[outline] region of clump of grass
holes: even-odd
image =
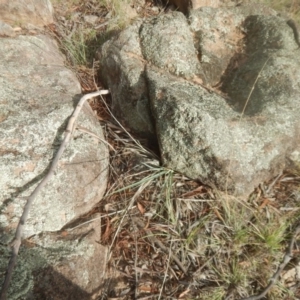
[[[131,22],[136,16],[136,14],[134,10],[131,6],[133,1],[131,0],[100,0],[107,9],[108,10],[110,15],[110,19],[108,23],[108,29],[111,30],[120,30],[129,25]]]
[[[282,250],[284,239],[285,241],[286,232],[288,224],[288,222],[282,218],[276,221],[266,222],[260,222],[259,221],[258,226],[253,225],[253,230],[252,228],[253,233],[256,237],[257,243],[261,245],[263,250],[265,250],[272,255],[277,253],[277,252]]]
[[[64,37],[61,41],[61,46],[64,52],[73,66],[77,66],[88,65],[92,60],[94,56],[94,51],[88,46],[97,36],[96,30],[89,28],[79,28],[70,36]]]
[[[131,6],[131,0],[101,0],[96,3],[88,1],[84,2],[76,0],[63,1],[57,0],[53,2],[57,11],[64,10],[64,17],[56,20],[57,29],[55,33],[58,40],[61,46],[62,51],[66,54],[69,62],[73,67],[82,66],[90,67],[92,63],[96,51],[105,40],[113,34],[127,26],[137,16],[135,10]],[[98,17],[98,22],[95,24],[90,24],[84,21],[84,15],[91,14]]]

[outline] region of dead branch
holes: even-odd
[[[84,95],[80,100],[68,122],[64,138],[52,162],[49,170],[47,174],[37,186],[28,198],[23,210],[20,220],[18,224],[13,242],[11,244],[12,248],[12,252],[10,260],[8,265],[4,282],[1,289],[0,300],[5,300],[7,292],[11,279],[13,270],[16,264],[18,254],[21,243],[22,236],[24,229],[25,224],[27,220],[29,212],[34,200],[37,195],[42,189],[50,179],[54,172],[57,166],[58,162],[62,155],[66,147],[72,136],[73,132],[75,128],[75,122],[85,102],[90,98],[109,93],[109,90],[102,90],[95,92]]]
[[[296,239],[297,236],[300,232],[300,225],[298,225],[295,230],[294,232],[288,248],[287,249],[286,253],[283,258],[283,260],[279,266],[278,266],[277,270],[274,275],[273,275],[269,281],[268,285],[266,286],[262,292],[256,295],[245,298],[240,299],[243,300],[257,300],[261,299],[266,296],[266,295],[276,282],[281,273],[293,257],[293,253],[292,253]]]

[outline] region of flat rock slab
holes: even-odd
[[[101,65],[100,72],[112,93],[114,110],[131,129],[151,140],[157,137],[164,166],[177,170],[192,178],[239,195],[247,195],[261,182],[269,179],[280,172],[287,164],[300,162],[299,134],[300,84],[300,55],[294,30],[284,18],[278,17],[275,11],[264,7],[251,5],[227,8],[203,7],[190,13],[188,18],[178,12],[163,15],[141,22],[137,22],[103,45],[98,53]]]

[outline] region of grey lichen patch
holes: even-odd
[[[141,46],[143,55],[146,60],[152,63],[156,66],[170,71],[178,76],[187,77],[199,73],[200,67],[197,55],[197,51],[193,45],[193,37],[186,19],[182,13],[174,12],[170,14],[163,15],[146,22],[141,26],[140,35]]]
[[[41,256],[39,252],[32,248],[29,253],[25,248],[21,247],[19,252],[18,263],[15,268],[13,274],[13,284],[11,284],[8,293],[8,299],[16,300],[23,299],[27,299],[27,297],[31,292],[33,288],[34,284],[33,275],[32,273],[37,269],[45,267],[47,263],[46,259]],[[10,256],[10,249],[0,244],[0,273],[5,274],[7,266]],[[2,277],[0,283],[2,287],[2,280],[4,280],[4,276]]]
[[[87,261],[94,256],[94,245],[78,238],[68,239],[70,240],[62,239],[60,240],[58,235],[54,233],[44,233],[32,238],[29,242],[25,242],[26,246],[22,246],[19,253],[18,262],[13,274],[13,284],[11,284],[8,295],[8,299],[18,300],[19,299],[28,299],[29,295],[33,295],[33,289],[34,285],[38,284],[35,277],[49,266],[54,270],[61,265],[63,261],[68,262],[74,261],[73,264],[76,265],[76,260],[79,258]],[[4,275],[10,256],[10,249],[0,244],[0,273]],[[82,272],[82,280],[87,283],[89,279],[89,272]],[[46,283],[48,278],[43,278],[42,281]],[[0,284],[2,284],[2,279],[1,277]]]

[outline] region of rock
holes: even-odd
[[[144,61],[139,42],[139,36],[140,24],[139,22],[122,31],[119,36],[104,44],[101,50],[98,54],[101,62],[101,76],[109,87],[113,99],[112,110],[117,117],[125,121],[125,124],[134,130],[142,136],[146,136],[152,140],[156,139],[155,132],[148,99],[146,83],[144,76]]]
[[[18,262],[13,274],[13,280],[10,286],[8,298],[12,300],[25,299],[72,299],[79,300],[84,299],[88,300],[98,290],[101,285],[106,262],[106,249],[98,243],[100,235],[101,222],[98,215],[98,219],[85,225],[71,231],[66,230],[58,232],[44,232],[34,236],[24,241],[19,253]],[[5,274],[6,267],[10,256],[10,250],[0,243],[0,268],[1,274]]]
[[[68,119],[81,96],[81,88],[76,76],[64,66],[64,58],[59,52],[57,45],[53,40],[44,35],[28,36],[21,35],[14,39],[8,38],[0,39],[0,165],[0,190],[0,245],[8,244],[12,239],[26,200],[39,181],[44,177],[55,154],[62,140]],[[105,248],[96,243],[100,236],[98,231],[93,234],[94,229],[85,227],[78,235],[59,233],[61,229],[91,210],[101,199],[106,188],[108,169],[108,151],[106,145],[97,139],[79,131],[75,131],[74,136],[59,163],[56,172],[35,200],[25,227],[24,238],[28,238],[21,248],[21,256],[18,260],[18,268],[11,284],[9,299],[24,299],[35,295],[32,299],[49,299],[45,296],[37,296],[37,290],[63,289],[66,296],[68,287],[72,292],[81,291],[74,299],[90,299],[79,295],[87,295],[101,284],[99,275],[103,268]],[[77,124],[91,131],[103,139],[103,131],[90,107],[87,103],[79,115]],[[8,262],[8,251],[1,245],[0,266],[3,275]],[[61,294],[57,299],[65,299]],[[58,278],[63,279],[63,285]]]
[[[193,44],[193,37],[190,33],[190,29],[186,18],[181,13],[173,12],[175,13],[166,14],[157,19],[155,18],[143,23],[140,28],[139,35],[141,50],[144,59],[150,62],[159,68],[167,70],[174,74],[185,78],[189,78],[195,75],[201,75],[201,71],[200,64],[197,57],[198,53]],[[180,42],[174,42],[174,35]],[[166,44],[169,47],[166,49]]]
[[[93,15],[84,15],[83,20],[84,18],[84,21],[93,25],[97,22],[99,18],[97,17],[99,16]]]
[[[53,23],[53,8],[50,0],[0,0],[0,19],[4,22],[13,26],[17,25],[22,27],[33,26],[42,27],[49,24]]]
[[[164,165],[226,191],[240,195],[247,195],[261,182],[269,179],[280,172],[299,152],[299,118],[297,114],[300,107],[299,94],[300,74],[298,69],[300,54],[293,30],[283,18],[277,17],[276,11],[260,6],[251,5],[238,7],[224,8],[203,7],[190,13],[188,22],[181,13],[177,12],[159,16],[144,22],[137,22],[103,45],[99,52],[102,75],[112,93],[114,107],[117,114],[123,117],[126,124],[135,131],[151,138],[155,127]],[[141,115],[141,106],[145,123],[133,121]]]
[[[229,103],[233,106],[235,110],[242,112],[257,77],[261,73],[259,78],[251,95],[251,98],[245,109],[244,114],[253,116],[264,115],[268,112],[272,112],[275,120],[277,115],[289,108],[293,107],[297,108],[297,102],[298,92],[293,88],[299,84],[297,77],[298,71],[299,56],[295,51],[298,46],[295,40],[292,29],[287,25],[286,20],[277,17],[269,16],[249,16],[244,23],[245,32],[247,31],[245,52],[241,61],[236,61],[236,67],[230,66],[228,74],[223,82],[223,89],[230,97]],[[289,114],[293,114],[293,110],[289,109]],[[282,105],[281,110],[278,111],[278,106]],[[286,115],[285,117],[291,118],[291,116]]]
[[[9,25],[0,21],[0,37],[14,37],[16,34],[13,28]]]
[[[296,148],[295,140],[299,141],[295,125],[296,111],[290,121],[285,113],[271,112],[251,118],[246,117],[240,121],[240,114],[236,113],[224,100],[221,96],[213,94],[191,82],[179,80],[169,75],[167,76],[149,67],[147,73],[153,114],[156,121],[157,133],[163,162],[166,167],[177,170],[191,178],[198,179],[207,184],[214,185],[223,190],[234,192],[239,195],[249,194],[260,182],[277,174],[285,166],[285,156],[291,155],[291,150]],[[182,99],[189,99],[183,102]]]
[[[2,192],[1,197],[1,202],[6,204],[2,212],[6,217],[5,223],[10,229],[14,229],[25,201],[22,197],[28,196],[45,172],[62,139],[67,121],[80,95],[80,86],[74,74],[64,67],[63,60],[54,41],[44,36],[20,36],[15,39],[0,39],[1,63],[1,112],[0,134],[1,138],[1,173],[6,175],[1,177],[0,182]],[[105,145],[85,133],[77,132],[61,160],[55,175],[36,199],[26,229],[25,237],[44,231],[58,231],[67,223],[87,212],[100,200],[106,187],[108,151]],[[103,138],[102,130],[89,106],[87,104],[79,118],[78,124],[88,129]]]
[[[191,12],[189,17],[190,27],[193,33],[194,43],[196,49],[199,54],[199,58],[204,75],[202,81],[208,86],[215,86],[221,81],[224,73],[228,68],[229,65],[235,63],[237,59],[241,59],[241,53],[240,49],[243,47],[244,37],[245,33],[241,26],[245,19],[250,15],[276,15],[276,12],[270,9],[258,5],[254,6],[247,6],[232,8],[225,8],[217,9],[209,7],[205,7]]]

